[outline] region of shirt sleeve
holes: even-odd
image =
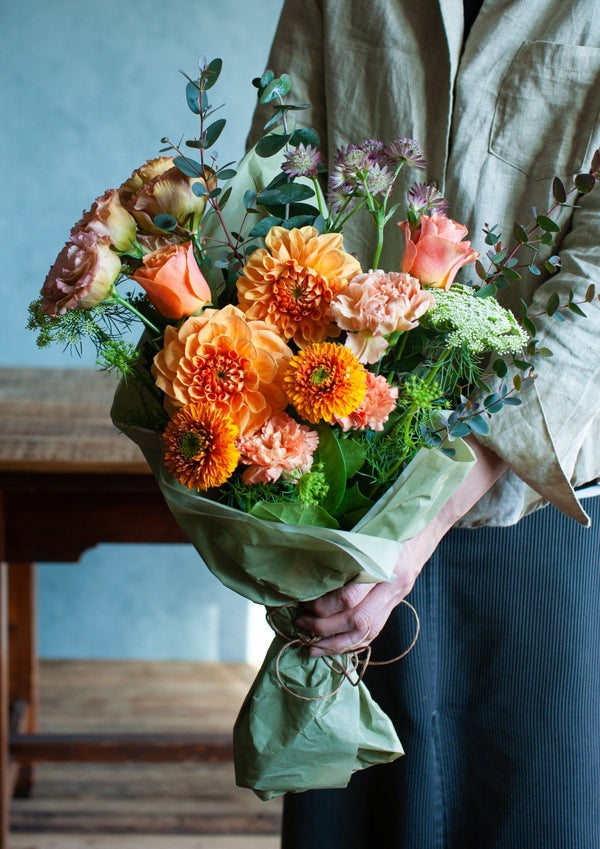
[[[572,483],[585,483],[573,479],[578,456],[594,422],[600,415],[600,359],[598,352],[600,333],[600,307],[597,300],[589,304],[583,303],[589,285],[600,281],[600,187],[596,186],[592,192],[579,198],[571,220],[571,225],[560,246],[561,270],[537,289],[529,313],[537,322],[539,344],[550,348],[552,355],[541,362],[533,389],[523,393],[521,407],[491,417],[489,435],[479,439],[504,459],[515,473],[546,500],[584,525],[589,525],[589,519],[576,497]],[[580,304],[586,314],[585,319],[567,310],[561,310],[564,321],[544,314],[548,299],[553,292],[558,293],[561,305],[566,304],[572,291],[574,303]]]

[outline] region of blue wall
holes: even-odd
[[[0,228],[3,264],[0,280],[0,365],[75,366],[94,364],[92,350],[74,361],[59,349],[37,350],[34,335],[25,331],[27,305],[36,297],[47,272],[80,214],[106,189],[120,185],[138,165],[157,155],[162,135],[175,139],[198,132],[195,121],[185,104],[185,81],[178,70],[194,75],[199,56],[224,58],[224,70],[215,93],[226,105],[222,113],[229,123],[217,146],[221,163],[240,158],[255,99],[251,78],[263,72],[282,0],[219,0],[178,0],[169,4],[159,0],[28,0],[18,3],[0,0],[0,43],[3,62],[1,87]],[[189,546],[101,546],[86,554],[79,565],[41,565],[39,569],[39,617],[40,655],[47,657],[164,658],[245,660],[247,653],[246,631],[255,611],[215,581]]]

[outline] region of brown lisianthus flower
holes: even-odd
[[[121,269],[120,257],[111,249],[110,239],[105,236],[99,237],[94,231],[80,231],[72,232],[70,240],[61,251],[47,276],[42,288],[42,309],[48,316],[56,316],[72,309],[89,309],[106,299]]]

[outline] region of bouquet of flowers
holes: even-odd
[[[444,215],[445,201],[435,187],[416,183],[402,205],[392,195],[402,169],[424,169],[423,151],[414,139],[370,140],[339,150],[324,194],[326,175],[316,132],[293,120],[306,106],[286,103],[292,81],[269,71],[254,81],[260,102],[275,107],[264,136],[237,166],[219,165],[211,150],[226,125],[209,103],[222,61],[201,62],[198,78],[187,78],[186,101],[199,120],[199,135],[181,147],[164,138],[162,155],[137,169],[120,188],[107,191],[76,224],[29,313],[42,345],[58,341],[78,347],[86,336],[97,346],[100,366],[123,374],[111,413],[116,424],[141,446],[173,514],[208,566],[226,586],[267,607],[276,636],[235,724],[234,743],[237,782],[265,798],[287,791],[345,785],[355,770],[400,756],[402,748],[389,719],[374,702],[362,681],[360,655],[311,658],[305,649],[312,637],[295,629],[295,606],[354,581],[390,581],[403,542],[422,530],[459,485],[475,460],[462,436],[487,433],[487,417],[519,402],[518,393],[534,380],[532,358],[551,354],[537,343],[535,323],[525,308],[520,322],[495,299],[498,289],[519,278],[516,250],[548,248],[556,228],[549,211],[527,228],[515,225],[516,248],[504,249],[495,228],[487,229],[488,269],[466,238],[467,228]],[[358,213],[377,233],[375,256],[356,258],[344,242],[345,223]],[[405,248],[396,271],[377,267],[387,225],[400,227]],[[556,205],[594,187],[600,161],[596,153],[590,173],[577,176],[571,193],[555,180]],[[582,311],[571,297],[566,305],[549,301],[548,312]],[[137,347],[126,338],[135,320],[145,327]],[[478,281],[456,282],[458,270],[471,265]],[[560,260],[544,252],[547,272],[557,269]],[[134,282],[138,290],[123,293],[123,285]]]

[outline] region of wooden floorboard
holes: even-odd
[[[281,812],[280,799],[262,803],[249,789],[236,788],[232,763],[126,764],[38,764],[32,797],[11,801],[11,849],[142,849],[190,849],[273,849],[277,846]],[[40,730],[48,732],[131,731],[230,732],[237,712],[256,671],[244,664],[48,661],[41,664],[41,693]]]

